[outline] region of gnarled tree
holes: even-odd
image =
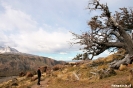
[[[92,57],[98,55],[102,53],[106,50],[111,48],[112,50],[113,48],[116,49],[122,48],[125,49],[127,51],[127,55],[122,60],[114,62],[112,62],[110,67],[114,68],[118,68],[120,65],[121,64],[127,64],[131,63],[133,54],[133,42],[131,34],[130,34],[133,29],[133,10],[131,9],[124,8],[120,8],[120,12],[116,11],[115,12],[113,15],[110,11],[107,5],[108,4],[101,4],[100,1],[96,0],[93,0],[93,2],[89,3],[88,8],[91,11],[96,10],[100,10],[101,12],[102,13],[97,16],[92,17],[88,24],[90,26],[91,30],[87,32],[82,33],[81,35],[73,33],[72,33],[75,37],[76,40],[80,40],[77,42],[75,42],[84,46],[83,50],[87,52],[89,56],[90,54]]]

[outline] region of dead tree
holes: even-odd
[[[107,4],[101,4],[100,1],[96,0],[94,0],[88,4],[88,9],[91,11],[96,11],[98,10],[102,13],[98,15],[91,18],[91,19],[88,23],[89,27],[90,25],[90,30],[81,34],[71,33],[73,34],[75,38],[73,39],[78,40],[80,40],[75,44],[80,44],[84,46],[83,50],[89,55],[91,55],[93,57],[91,58],[92,60],[94,55],[95,57],[96,56],[102,53],[106,50],[111,49],[117,50],[120,48],[121,48],[125,49],[128,55],[122,60],[116,62],[110,65],[110,67],[114,68],[118,68],[120,65],[121,64],[125,63],[127,64],[131,63],[132,59],[131,58],[133,55],[133,42],[132,38],[129,33],[133,30],[133,10],[131,9],[124,8],[120,8],[120,11],[115,11],[115,14],[113,14],[111,13]]]

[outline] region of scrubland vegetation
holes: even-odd
[[[44,84],[41,85],[47,85],[47,88],[111,88],[113,84],[114,85],[133,85],[133,74],[132,72],[133,64],[125,65],[121,65],[119,69],[116,70],[112,69],[109,68],[109,63],[117,59],[121,59],[122,57],[117,55],[121,54],[124,55],[126,51],[122,50],[114,54],[108,56],[108,57],[96,59],[97,60],[87,61],[82,61],[74,63],[61,65],[56,65],[49,70],[45,72],[43,72],[41,79],[41,83],[47,79],[49,80]],[[15,88],[32,88],[32,85],[36,85],[37,81],[36,77],[38,76],[36,75],[31,76],[33,77],[28,76],[24,75],[26,76],[16,78],[0,84],[0,88],[10,88],[11,86]]]

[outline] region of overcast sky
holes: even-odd
[[[75,46],[71,47],[69,43],[73,37],[69,31],[77,33],[79,33],[82,31],[86,31],[90,29],[87,25],[87,21],[89,21],[92,16],[98,13],[99,12],[94,12],[91,14],[89,14],[89,10],[86,9],[86,8],[88,4],[89,0],[0,0],[0,46],[9,46],[14,48],[21,52],[50,57],[57,60],[70,60],[80,52],[79,50],[79,46]],[[116,10],[121,7],[133,7],[133,0],[100,0],[104,3],[108,2],[106,3],[110,6],[109,7],[112,12]],[[104,56],[108,54],[107,53],[105,53],[100,56]]]

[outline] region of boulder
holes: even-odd
[[[19,77],[22,77],[26,75],[24,72],[20,72],[19,75]]]
[[[54,66],[53,66],[52,70],[53,68],[53,71],[62,70],[64,67],[64,65],[59,64]]]
[[[46,72],[47,68],[47,66],[44,66],[40,67],[40,69],[42,73],[45,72]]]
[[[122,71],[128,68],[126,67],[128,66],[121,64],[119,68],[120,71]]]
[[[29,77],[33,77],[33,74],[31,72],[27,72],[26,75],[27,79]]]
[[[52,75],[52,71],[53,71],[51,67],[47,67],[46,74],[47,76],[51,76]]]

